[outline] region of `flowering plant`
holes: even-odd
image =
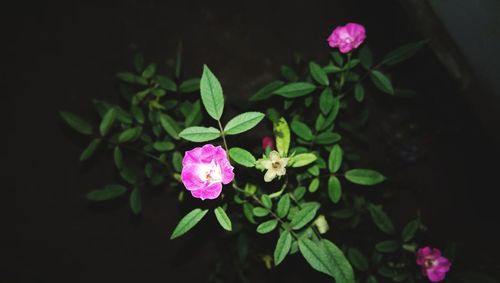
[[[283,79],[270,82],[252,96],[247,110],[233,117],[225,115],[225,99],[220,82],[208,66],[204,66],[201,78],[182,79],[179,54],[173,78],[158,74],[155,63],[145,66],[141,55],[134,58],[135,72],[122,72],[117,75],[123,96],[128,103],[125,107],[94,99],[101,121],[96,130],[82,118],[70,112],[60,111],[61,116],[68,125],[92,139],[80,156],[81,161],[88,160],[102,143],[111,150],[116,168],[124,182],[87,193],[89,201],[106,201],[129,193],[130,207],[134,214],[140,214],[142,209],[141,194],[149,187],[160,187],[175,191],[180,202],[192,197],[195,204],[172,231],[170,238],[175,239],[189,232],[211,211],[223,229],[235,235],[238,254],[237,264],[243,266],[248,257],[251,238],[263,234],[273,234],[274,249],[261,251],[267,269],[282,264],[287,257],[299,254],[313,269],[332,277],[339,283],[364,282],[413,282],[420,280],[438,282],[444,279],[451,266],[450,261],[437,250],[428,247],[418,250],[417,232],[426,230],[420,215],[398,228],[382,206],[363,193],[363,187],[379,187],[387,178],[379,171],[363,166],[353,144],[363,137],[361,129],[368,118],[368,111],[362,106],[366,96],[381,92],[395,97],[408,95],[408,91],[395,87],[386,68],[408,59],[424,45],[423,41],[401,46],[388,54],[375,65],[372,53],[364,41],[366,37],[365,29],[361,24],[350,23],[334,29],[327,41],[332,49],[330,60],[325,65],[310,61],[305,68],[282,66],[281,73]],[[272,128],[272,137],[253,130],[258,126],[264,131]],[[231,138],[241,134],[245,141],[240,144]],[[134,161],[132,155],[143,157],[135,166],[130,166]],[[254,138],[244,134],[251,130]],[[355,233],[367,237],[352,237]]]

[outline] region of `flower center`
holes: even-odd
[[[433,267],[435,265],[435,261],[432,259],[426,259],[424,262],[424,266],[427,268]]]
[[[213,161],[209,164],[208,164],[201,166],[199,173],[201,179],[205,181],[212,182],[221,182],[222,178],[222,174],[220,166],[214,161]]]
[[[276,169],[280,167],[280,162],[276,161],[277,162],[273,162],[272,165],[273,168]]]

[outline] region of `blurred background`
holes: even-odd
[[[187,236],[175,241],[167,239],[181,216],[177,201],[166,192],[155,192],[143,198],[143,213],[138,217],[131,215],[126,198],[103,206],[89,205],[85,193],[113,181],[115,174],[110,156],[104,154],[82,165],[77,160],[86,140],[71,133],[60,120],[57,111],[62,109],[78,113],[92,121],[97,119],[92,106],[91,98],[117,102],[119,98],[115,73],[132,68],[133,55],[140,51],[148,62],[156,62],[161,70],[169,70],[179,40],[183,42],[184,75],[200,76],[202,64],[208,64],[220,80],[230,103],[237,103],[277,77],[282,64],[290,64],[297,52],[306,59],[326,63],[330,52],[325,40],[334,27],[349,22],[361,22],[367,29],[367,41],[377,59],[406,42],[428,39],[428,45],[412,59],[393,70],[395,83],[415,88],[417,95],[414,99],[395,99],[379,95],[373,98],[375,113],[366,131],[372,142],[362,147],[370,163],[392,179],[387,185],[397,189],[387,207],[391,214],[412,217],[416,208],[422,208],[422,215],[431,232],[427,245],[438,246],[447,242],[456,242],[458,256],[465,266],[470,263],[494,274],[500,271],[496,190],[498,186],[500,91],[499,55],[500,43],[500,3],[494,0],[462,1],[456,0],[360,1],[250,1],[246,2],[192,1],[67,1],[12,2],[1,10],[4,49],[2,62],[4,135],[8,143],[1,157],[7,182],[2,186],[4,204],[0,276],[2,282],[200,282],[206,282],[212,272],[220,229],[208,220]],[[328,278],[314,272],[296,256],[270,273],[261,263],[249,277],[250,282],[328,282]],[[399,226],[406,220],[394,219]]]

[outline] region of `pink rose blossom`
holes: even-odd
[[[356,23],[349,23],[344,26],[337,26],[330,35],[327,40],[329,44],[329,46],[333,48],[338,47],[341,53],[347,53],[354,49],[358,48],[362,44],[366,37],[365,30],[364,26]]]
[[[214,199],[218,197],[222,190],[222,184],[229,184],[234,178],[233,168],[228,159],[225,150],[220,146],[214,146],[210,144],[207,144],[202,147],[197,147],[191,150],[186,151],[182,162],[183,166],[181,174],[181,179],[187,190],[189,190],[194,198],[199,198],[203,200],[208,199]]]
[[[270,147],[270,149],[274,149],[274,143],[273,139],[269,136],[265,136],[262,140],[262,147],[265,151],[267,148],[268,147]]]
[[[451,263],[448,259],[442,256],[440,250],[428,247],[424,247],[417,251],[417,256],[416,263],[422,267],[422,272],[424,276],[428,277],[431,282],[439,282],[445,279],[446,272],[450,270]]]

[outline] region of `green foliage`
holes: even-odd
[[[410,58],[425,44],[425,41],[418,41],[420,42],[410,43],[402,46],[392,51],[386,55],[382,61],[383,64],[390,65],[394,65]]]
[[[343,152],[342,148],[338,145],[334,145],[331,150],[329,154],[328,161],[328,167],[331,173],[336,173],[339,169],[342,164],[343,156]]]
[[[257,101],[264,100],[272,96],[273,95],[275,90],[276,90],[285,84],[283,81],[275,81],[270,83],[263,87],[259,90],[251,97],[248,99],[251,101]]]
[[[204,64],[203,72],[200,83],[200,88],[202,101],[205,108],[207,112],[212,118],[216,120],[220,120],[223,112],[224,106],[224,100],[222,88],[218,80],[208,67]]]
[[[274,262],[276,266],[280,264],[285,258],[286,256],[289,252],[291,247],[292,239],[290,232],[286,231],[283,231],[278,239],[274,252]]]
[[[303,96],[309,94],[315,90],[316,86],[313,84],[305,82],[297,82],[293,83],[290,83],[283,86],[272,92],[283,97],[288,98],[293,98]]]
[[[207,209],[203,210],[199,208],[195,208],[190,212],[182,218],[172,233],[170,237],[171,241],[172,240],[181,236],[190,230],[197,224],[201,221],[208,211]]]
[[[291,202],[288,194],[286,194],[282,196],[278,202],[277,207],[276,213],[278,217],[282,218],[286,217],[289,211]]]
[[[275,219],[273,219],[264,222],[257,226],[257,227],[256,231],[261,234],[265,234],[270,232],[274,230],[276,227],[278,223],[279,222]]]
[[[323,68],[318,65],[318,64],[314,62],[310,62],[309,67],[311,75],[314,79],[315,81],[324,86],[328,86],[329,84],[329,80],[327,75],[323,69]]]
[[[248,112],[237,115],[229,121],[224,128],[224,133],[228,135],[233,135],[242,133],[248,131],[254,127],[263,119],[265,115],[259,112]]]
[[[194,142],[204,142],[213,140],[218,138],[222,135],[218,129],[211,127],[203,127],[193,126],[195,127],[190,127],[183,130],[179,133],[179,137],[180,137],[186,140]]]
[[[75,114],[69,112],[63,111],[59,111],[59,113],[63,120],[72,128],[78,132],[85,135],[89,135],[92,134],[92,127],[89,123],[79,116]]]
[[[133,189],[130,195],[130,207],[133,213],[135,214],[139,214],[142,210],[141,197],[140,193],[139,188],[134,188],[136,189]]]
[[[276,147],[278,151],[282,157],[287,156],[290,144],[290,130],[288,124],[284,118],[280,118],[278,122],[274,124],[274,129],[273,127],[274,134],[276,138]]]
[[[354,267],[360,271],[364,272],[368,270],[369,266],[369,264],[368,260],[364,254],[359,250],[353,247],[352,247],[348,249],[347,255],[349,260]]]
[[[80,155],[80,161],[84,161],[91,157],[96,150],[101,141],[101,139],[97,138],[95,139],[93,139]]]
[[[311,221],[313,220],[320,206],[318,203],[313,203],[311,204],[306,206],[302,206],[298,213],[295,214],[290,224],[291,228],[295,230],[301,229]]]
[[[346,179],[353,183],[361,185],[366,185],[366,186],[379,184],[385,180],[385,177],[380,173],[374,170],[368,169],[352,169],[348,171],[345,174]]]
[[[110,184],[112,185],[108,185],[101,189],[95,190],[91,192],[86,195],[87,199],[93,201],[103,201],[113,199],[118,197],[124,194],[127,190],[127,188],[121,185],[117,184]]]
[[[368,210],[370,213],[371,217],[373,221],[379,229],[387,234],[391,235],[395,234],[395,229],[393,224],[391,220],[388,215],[384,212],[380,206],[370,205],[368,206]]]
[[[311,153],[303,153],[292,156],[291,159],[290,157],[289,163],[291,167],[301,167],[306,166],[316,161],[317,157],[315,154]]]
[[[215,208],[214,211],[215,216],[222,228],[223,228],[228,231],[232,231],[232,224],[230,219],[223,208],[219,206],[220,207]]]
[[[383,92],[393,95],[394,95],[394,90],[390,78],[380,71],[374,70],[369,74],[373,83],[377,88]]]
[[[256,162],[255,158],[251,153],[246,150],[242,148],[236,147],[232,147],[234,148],[229,149],[229,156],[230,156],[232,160],[241,165],[247,167],[254,167]]]
[[[340,201],[342,193],[341,184],[339,180],[336,176],[332,175],[331,175],[328,180],[328,195],[330,199],[333,203],[337,203]]]

